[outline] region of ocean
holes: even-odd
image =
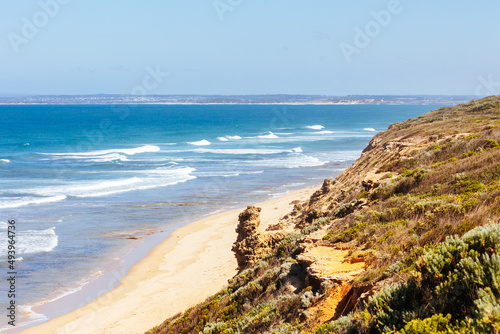
[[[7,276],[8,221],[16,221],[16,303],[18,307],[18,324],[46,320],[48,315],[31,311],[38,306],[53,302],[80,291],[106,273],[124,265],[124,257],[140,247],[147,252],[155,243],[145,244],[151,235],[167,236],[172,229],[213,213],[241,207],[276,197],[297,189],[320,184],[324,178],[335,177],[359,156],[374,134],[384,130],[392,123],[420,115],[441,106],[418,105],[199,105],[2,105],[0,109],[0,258],[3,276]],[[2,283],[0,291],[1,309],[7,307],[8,284]]]

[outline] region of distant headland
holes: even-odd
[[[263,95],[127,95],[111,94],[77,95],[11,95],[1,94],[0,99],[0,104],[32,104],[36,105],[43,104],[317,104],[332,105],[369,104],[405,105],[409,104],[454,105],[466,102],[479,97],[462,95],[356,95],[338,96],[316,95],[291,95],[285,94]]]

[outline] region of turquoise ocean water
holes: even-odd
[[[296,189],[320,184],[324,178],[335,176],[356,159],[375,133],[385,130],[389,124],[420,115],[440,106],[322,105],[60,105],[25,106],[0,106],[0,236],[0,259],[5,276],[7,271],[7,221],[15,219],[17,230],[17,302],[22,313],[43,302],[52,301],[79,290],[97,277],[121,264],[125,254],[142,242],[130,238],[168,230],[212,213],[272,198]],[[31,313],[21,321],[44,320],[44,315]],[[0,296],[7,296],[6,284],[1,285]],[[2,298],[0,307],[6,306],[7,298]]]

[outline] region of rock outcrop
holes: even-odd
[[[298,263],[302,265],[306,271],[308,275],[305,283],[319,289],[321,283],[328,281],[334,284],[341,284],[344,282],[352,280],[364,271],[365,264],[364,260],[360,261],[352,261],[348,260],[349,251],[341,249],[341,247],[324,246],[317,243],[312,244],[305,244],[305,249],[297,258]]]
[[[300,247],[304,251],[296,257],[297,261],[307,273],[305,285],[313,287],[313,290],[320,291],[325,290],[328,292],[322,295],[319,301],[309,311],[311,323],[317,325],[346,314],[355,308],[358,299],[360,295],[368,291],[371,286],[358,288],[354,283],[356,279],[365,269],[364,259],[357,261],[348,260],[349,252],[347,249],[354,245],[344,244],[328,245],[319,238],[325,231],[320,230],[299,240]]]
[[[232,250],[235,254],[238,264],[238,269],[240,272],[254,264],[271,251],[275,245],[283,239],[284,235],[281,233],[263,233],[259,227],[261,222],[260,217],[261,208],[253,206],[248,206],[239,216],[239,222],[236,229],[237,234],[237,240],[233,245]]]

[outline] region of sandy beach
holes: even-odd
[[[133,267],[116,288],[83,307],[41,325],[30,328],[21,332],[26,334],[63,333],[142,333],[161,323],[167,318],[183,311],[222,289],[237,271],[237,262],[230,248],[236,239],[235,227],[238,221],[238,215],[244,208],[216,214],[189,224],[176,230],[164,241],[153,249],[149,254]],[[275,223],[293,208],[292,201],[308,199],[319,186],[295,191],[279,198],[262,203],[248,203],[262,208],[261,216],[262,222],[261,228],[265,229],[267,225]]]

